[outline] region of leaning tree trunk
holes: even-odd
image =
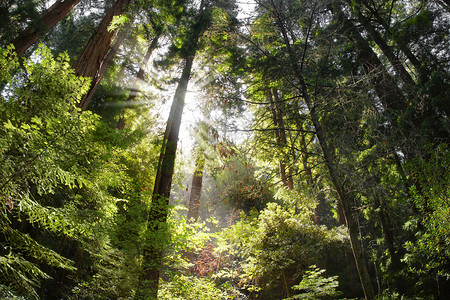
[[[164,239],[166,235],[166,223],[168,215],[170,191],[172,178],[174,170],[175,159],[183,109],[187,87],[191,74],[191,70],[197,47],[198,40],[205,27],[201,14],[199,20],[193,27],[192,39],[186,43],[189,46],[184,68],[175,93],[174,98],[168,120],[160,155],[158,168],[153,191],[151,207],[149,211],[147,229],[148,237],[158,237],[158,240],[148,241],[144,244],[142,267],[142,272],[138,289],[135,298],[138,299],[157,299],[160,271],[163,256],[164,244]]]
[[[371,83],[374,88],[376,93],[381,100],[389,112],[395,110],[400,111],[406,108],[406,101],[404,96],[392,77],[389,74],[377,56],[367,42],[362,36],[354,24],[341,13],[344,28],[353,40],[354,40],[359,51],[359,58],[363,63],[363,67],[367,73],[375,73],[370,78]],[[383,234],[391,259],[393,269],[399,269],[401,264],[399,252],[395,246],[394,243],[393,233],[388,223],[389,216],[387,211],[384,208],[382,199],[374,192],[374,204],[378,209],[378,213],[382,227]]]
[[[387,43],[386,41],[380,34],[373,26],[370,21],[366,16],[364,16],[359,8],[354,11],[358,19],[378,46],[379,46],[381,50],[390,63],[397,74],[403,82],[407,85],[411,87],[415,86],[414,80],[408,72],[404,67],[402,63],[392,49]],[[351,4],[350,0],[347,1]]]
[[[116,0],[112,7],[108,11],[97,28],[95,34],[93,35],[73,66],[75,70],[76,75],[86,77],[92,78],[91,87],[97,83],[101,75],[101,69],[117,31],[118,30],[110,31],[108,29],[114,16],[117,16],[125,12],[127,6],[134,0]],[[89,103],[85,94],[78,105],[82,110],[86,109]]]
[[[352,210],[352,206],[355,202],[354,196],[350,188],[344,185],[340,177],[334,156],[329,147],[320,122],[318,113],[316,111],[316,107],[312,102],[305,80],[296,56],[292,49],[283,21],[283,17],[279,13],[275,7],[273,7],[273,12],[276,24],[277,24],[282,35],[293,69],[293,73],[297,77],[299,84],[298,88],[302,95],[309,111],[309,114],[317,136],[331,181],[337,192],[341,206],[342,206],[348,229],[353,253],[359,276],[366,299],[375,299],[375,294],[372,285],[366,262],[365,257],[358,235],[359,235],[358,224],[353,215]]]
[[[338,6],[336,13],[338,21],[342,22],[342,34],[348,37],[355,42],[358,50],[358,57],[366,73],[371,74],[369,77],[370,82],[383,105],[389,113],[396,112],[396,115],[406,109],[406,101],[402,92],[368,43],[363,37],[356,26],[342,12]]]
[[[421,67],[421,63],[420,61],[405,42],[404,39],[397,39],[396,42],[398,47],[405,55],[409,60],[416,70],[417,71],[419,71]],[[371,7],[366,5],[366,6],[370,11],[378,22],[385,30],[391,37],[394,36],[393,29],[387,23],[380,15],[378,11],[368,8]]]
[[[325,195],[323,191],[323,184],[320,179],[316,184],[314,181],[312,170],[309,160],[308,144],[306,140],[307,136],[306,124],[300,114],[300,109],[297,101],[295,102],[293,108],[294,118],[298,128],[300,129],[300,153],[303,170],[306,185],[317,200],[317,205],[314,211],[313,220],[316,225],[323,225],[332,226],[334,218],[331,209],[331,205],[327,203]],[[340,225],[345,225],[345,221],[342,214],[338,214]],[[338,203],[338,212],[340,206]]]
[[[32,45],[41,38],[43,34],[54,26],[70,12],[74,6],[78,4],[82,0],[57,0],[50,8],[43,13],[38,21],[30,25],[24,30],[19,34],[13,42],[17,55],[20,56]]]
[[[101,80],[106,73],[109,67],[119,48],[123,43],[131,25],[128,23],[125,27],[123,32],[118,36],[113,46],[108,53],[103,62],[97,75],[95,82],[91,83],[90,89],[89,90],[84,97],[84,102],[89,104]]]

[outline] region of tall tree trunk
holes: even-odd
[[[155,234],[164,239],[165,224],[167,220],[170,192],[173,173],[179,133],[186,91],[191,71],[194,55],[190,55],[185,61],[185,64],[174,98],[166,128],[166,131],[161,152],[152,198],[151,207],[148,216],[148,226],[147,231],[151,234]],[[142,266],[143,272],[136,299],[156,299],[158,291],[160,268],[162,262],[163,246],[163,240],[160,245],[146,243],[143,255],[143,259]]]
[[[302,131],[300,141],[300,147],[302,154],[302,162],[304,173],[305,171],[306,183],[307,185],[314,195],[317,193],[316,199],[318,203],[314,209],[314,213],[313,220],[316,225],[325,225],[330,226],[333,218],[331,214],[331,208],[327,205],[325,195],[323,191],[323,185],[321,181],[314,185],[314,180],[311,168],[309,166],[308,158],[309,159],[307,143],[306,142],[306,133]],[[304,124],[300,124],[302,129],[304,128]]]
[[[420,69],[421,63],[417,57],[412,52],[407,44],[408,43],[405,43],[403,39],[399,39],[395,42],[397,42],[398,47],[406,56],[414,67],[418,70]],[[393,29],[386,23],[380,15],[379,12],[374,9],[369,5],[367,5],[363,1],[363,3],[367,8],[373,15],[378,22],[392,38],[393,34]]]
[[[278,92],[276,88],[272,88],[272,89],[268,91],[269,99],[271,106],[272,115],[274,124],[276,127],[276,136],[277,142],[279,147],[286,148],[287,144],[287,141],[283,116],[283,112],[281,108]],[[293,190],[293,184],[292,173],[289,169],[289,175],[286,174],[286,164],[285,159],[286,154],[283,149],[283,157],[279,161],[280,177],[282,182],[288,189]]]
[[[199,210],[201,195],[202,184],[203,180],[204,164],[205,163],[204,158],[204,152],[201,148],[197,156],[195,169],[193,175],[192,181],[189,201],[188,205],[187,222],[189,224],[193,224],[198,220],[199,214]],[[191,263],[193,260],[193,251],[189,250],[184,253],[184,255]]]
[[[366,40],[362,36],[357,28],[338,8],[336,12],[336,17],[342,22],[343,28],[342,27],[343,34],[347,36],[356,43],[357,48],[359,52],[359,57],[363,67],[368,75],[370,80],[375,91],[383,105],[389,113],[394,111],[399,112],[406,108],[406,100],[401,90],[395,83],[393,79]]]
[[[357,8],[355,11],[358,19],[367,31],[378,46],[379,46],[383,53],[389,61],[393,68],[397,74],[405,84],[411,87],[415,87],[415,83],[412,77],[404,67],[402,63],[395,54],[392,49],[385,40],[380,34],[373,26],[367,18],[362,14],[361,10]],[[351,3],[350,0],[347,2]]]
[[[140,285],[135,297],[137,299],[157,299],[160,270],[162,263],[164,244],[165,231],[168,214],[169,202],[171,185],[174,168],[177,145],[188,82],[190,78],[192,66],[199,38],[206,26],[203,19],[203,14],[200,14],[198,21],[193,27],[192,37],[188,44],[187,55],[184,68],[175,93],[174,98],[166,127],[163,143],[160,154],[159,163],[152,196],[152,201],[148,216],[147,231],[149,235],[158,236],[159,241],[146,242],[143,251],[142,272],[140,280]]]
[[[53,5],[42,14],[40,20],[36,23],[30,25],[18,35],[14,41],[15,50],[18,56],[20,56],[32,45],[41,38],[43,34],[54,26],[70,12],[74,6],[78,4],[82,0],[57,0]]]
[[[301,159],[303,168],[303,172],[305,173],[305,182],[311,192],[315,197],[317,201],[317,205],[314,211],[313,220],[316,225],[322,225],[333,226],[334,220],[330,205],[326,202],[326,198],[323,189],[323,184],[320,180],[317,184],[314,181],[313,174],[311,168],[309,164],[309,158],[308,145],[306,141],[307,135],[307,129],[305,123],[299,113],[300,109],[297,102],[295,102],[293,112],[294,110],[295,119],[297,127],[301,129],[300,144]],[[345,221],[342,214],[342,223],[338,223],[341,225],[345,225]]]
[[[428,91],[417,96],[417,91],[420,90],[418,86],[424,87],[429,86],[430,89],[434,84],[430,81],[431,71],[430,66],[424,67],[433,60],[433,69],[447,74],[439,67],[443,64],[436,64],[439,60],[437,54],[422,47],[426,52],[427,59],[420,61],[412,51],[406,40],[402,38],[396,38],[397,47],[404,53],[416,70],[416,77],[418,82],[410,82],[405,73],[408,73],[401,63],[397,63],[397,67],[396,72],[405,74],[401,76],[406,87],[404,90],[409,99],[428,98]],[[449,135],[448,128],[441,117],[442,113],[438,113],[433,103],[439,101],[424,101],[425,105],[420,114],[415,114],[414,119],[409,121],[414,125],[417,125],[418,129],[422,125],[428,126],[432,123],[431,128],[439,138],[447,139]],[[378,40],[377,42],[385,55],[392,62],[400,60],[392,53],[388,54],[390,46],[384,45],[380,45],[385,41],[371,24],[369,19],[363,15],[360,10],[357,13],[368,31],[372,29],[371,35],[374,36],[378,35]],[[365,2],[361,2],[368,9],[378,22],[390,36],[395,36],[394,30],[389,25],[380,14],[380,12]],[[444,107],[439,107],[440,110],[445,109]],[[421,9],[426,9],[424,5]]]
[[[336,164],[336,162],[323,131],[316,108],[311,99],[309,93],[305,80],[296,56],[291,47],[291,45],[283,23],[283,18],[279,13],[275,5],[272,7],[275,20],[282,35],[293,69],[293,71],[299,82],[298,88],[302,95],[308,108],[310,117],[316,133],[330,178],[335,188],[342,206],[349,232],[351,245],[360,280],[363,288],[366,299],[374,299],[375,296],[368,270],[363,250],[358,236],[359,232],[358,228],[358,224],[353,215],[352,206],[355,202],[354,196],[350,188],[345,186],[342,182]]]
[[[351,21],[341,14],[344,19],[343,20],[344,28],[348,30],[347,34],[351,32],[351,37],[356,43],[357,47],[360,51],[359,56],[363,62],[363,67],[368,74],[375,70],[378,71],[378,75],[374,75],[370,80],[374,88],[376,93],[388,110],[388,111],[394,109],[401,110],[405,108],[405,98],[401,91],[395,83],[393,79],[388,73],[379,59]],[[392,268],[395,270],[399,268],[401,264],[399,254],[394,244],[393,233],[388,221],[389,216],[384,207],[382,199],[375,193],[373,193],[374,204],[378,209],[378,213],[384,238],[388,249],[392,264]]]
[[[110,50],[105,58],[95,79],[96,81],[92,83],[89,90],[84,97],[84,101],[87,105],[91,100],[101,80],[106,73],[109,67],[119,48],[122,45],[131,25],[128,23],[125,27],[122,33],[117,37],[115,42],[113,46]]]
[[[125,12],[127,6],[134,0],[116,0],[112,7],[109,9],[99,25],[94,35],[93,35],[73,66],[75,70],[76,75],[86,77],[92,78],[91,86],[95,85],[98,81],[101,74],[101,69],[114,38],[118,30],[111,31],[107,30],[114,16],[117,16]],[[87,101],[86,94],[78,105],[82,110],[86,109],[89,102]]]
[[[200,151],[198,156],[196,160],[196,167],[194,172],[192,181],[190,197],[188,207],[187,220],[189,224],[196,222],[199,216],[199,210],[201,194],[202,185],[204,168],[204,162],[203,151]]]
[[[352,38],[356,41],[357,46],[360,50],[360,58],[366,62],[363,66],[369,74],[374,68],[379,71],[382,78],[374,77],[371,81],[376,93],[380,99],[383,99],[383,104],[389,109],[404,109],[405,98],[400,90],[383,66],[381,62],[350,20],[348,20],[344,15],[344,26],[350,30]],[[377,207],[384,238],[390,255],[393,269],[398,269],[401,264],[399,255],[394,243],[393,233],[388,221],[389,217],[388,214],[384,208],[383,202],[376,193],[373,193],[374,204]],[[387,93],[388,90],[392,92]]]
[[[129,96],[126,101],[129,102],[133,101],[137,96],[139,92],[139,85],[144,79],[145,74],[145,70],[151,55],[157,47],[159,39],[162,33],[162,28],[158,28],[160,29],[156,29],[155,35],[151,41],[146,53],[142,61],[138,72],[136,78],[134,86],[131,88]],[[125,129],[126,123],[123,114],[118,121],[116,127],[121,130]]]

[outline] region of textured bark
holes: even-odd
[[[374,299],[375,297],[364,254],[358,235],[359,233],[357,221],[353,215],[352,206],[355,202],[354,197],[349,188],[343,184],[339,175],[334,156],[328,145],[327,140],[323,131],[316,108],[311,99],[309,93],[305,80],[296,56],[291,47],[283,22],[283,18],[277,11],[275,6],[273,6],[273,12],[276,22],[281,33],[293,68],[293,71],[298,80],[299,84],[298,88],[302,95],[308,108],[310,117],[316,133],[330,178],[337,192],[345,217],[350,237],[351,245],[360,280],[366,299]]]
[[[108,11],[97,28],[96,32],[91,38],[82,52],[79,56],[73,67],[75,70],[76,75],[86,77],[92,78],[91,86],[95,85],[98,81],[101,74],[101,69],[115,36],[118,30],[112,31],[108,31],[108,28],[114,16],[117,16],[125,12],[126,8],[133,0],[116,0],[112,7]],[[86,110],[88,103],[85,95],[78,105],[82,110]]]
[[[188,204],[187,223],[190,224],[194,223],[198,220],[201,195],[202,184],[203,180],[204,164],[204,153],[202,149],[197,153],[199,153],[196,159],[196,165],[192,180],[189,202]],[[183,253],[183,256],[187,258],[191,263],[193,260],[193,252],[194,251],[190,250]],[[189,268],[186,273],[189,274],[191,270]]]
[[[192,37],[187,45],[185,63],[182,74],[177,87],[165,131],[163,143],[161,150],[155,183],[153,191],[151,207],[149,211],[148,218],[147,232],[150,234],[156,234],[160,238],[164,238],[164,236],[168,214],[169,202],[171,185],[174,168],[177,145],[188,82],[190,78],[192,66],[199,38],[206,27],[202,12],[197,22],[193,27]],[[162,262],[163,252],[163,242],[159,243],[146,243],[144,247],[143,254],[142,270],[139,287],[135,297],[137,299],[157,299],[160,270]]]
[[[367,31],[378,46],[379,46],[383,53],[389,61],[392,66],[397,74],[403,82],[409,86],[415,86],[415,83],[412,77],[404,67],[402,63],[393,51],[393,49],[389,46],[385,40],[380,34],[373,26],[367,18],[362,14],[359,8],[356,13],[358,19]]]
[[[200,157],[203,153],[201,150],[200,153],[196,160],[196,168],[194,172],[192,181],[190,197],[188,207],[187,219],[188,223],[192,223],[196,222],[199,216],[199,210],[201,194],[204,166],[204,157]]]
[[[109,67],[119,48],[122,44],[130,28],[130,24],[127,24],[125,27],[123,32],[117,37],[115,42],[113,46],[108,53],[104,61],[101,66],[97,76],[96,81],[92,83],[89,90],[83,98],[83,100],[86,104],[86,108],[90,102],[101,80],[106,73]]]
[[[269,99],[271,104],[271,108],[274,125],[276,127],[276,131],[275,131],[277,142],[279,146],[285,148],[287,145],[287,141],[283,116],[283,112],[281,108],[280,101],[278,94],[277,88],[273,88],[268,91]],[[292,173],[289,169],[289,175],[286,175],[286,166],[285,159],[283,158],[279,160],[280,177],[282,182],[288,189],[293,190],[293,185]]]
[[[42,14],[40,20],[36,23],[34,23],[29,26],[23,31],[19,35],[14,41],[15,50],[18,56],[20,56],[32,45],[40,39],[43,34],[54,26],[70,12],[74,6],[78,4],[82,0],[57,0],[51,7]]]
[[[359,58],[363,67],[369,75],[369,79],[379,98],[387,110],[391,111],[400,111],[406,109],[406,103],[404,95],[375,53],[366,40],[362,36],[355,25],[342,13],[337,12],[337,16],[340,21],[342,21],[343,26],[342,30],[344,35],[346,35],[355,42],[359,53]]]

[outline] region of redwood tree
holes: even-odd
[[[140,285],[136,294],[136,299],[157,299],[160,271],[164,247],[164,239],[168,214],[170,194],[179,134],[186,92],[191,74],[192,66],[198,46],[198,41],[209,22],[209,12],[206,8],[202,6],[196,21],[192,26],[182,49],[184,64],[183,70],[177,86],[169,115],[163,140],[160,155],[156,178],[152,196],[152,201],[147,220],[148,220],[147,237],[156,237],[157,240],[149,240],[145,242],[143,253],[142,270],[140,281]]]
[[[17,55],[20,56],[32,45],[41,38],[43,34],[54,26],[70,12],[74,6],[78,4],[82,0],[58,0],[47,10],[41,14],[40,19],[30,25],[17,36],[13,42]]]
[[[124,13],[127,8],[134,0],[116,0],[112,6],[107,12],[91,38],[73,66],[75,70],[76,75],[86,77],[92,78],[91,89],[95,87],[98,82],[101,78],[101,69],[118,29],[111,31],[108,29],[114,16],[117,16]],[[78,105],[82,110],[86,109],[89,102],[87,96],[89,93],[84,96]]]

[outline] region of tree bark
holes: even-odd
[[[125,12],[127,6],[134,0],[116,0],[112,7],[108,11],[97,28],[96,33],[91,38],[82,52],[79,56],[73,67],[75,70],[76,75],[86,77],[92,78],[91,86],[94,86],[98,81],[101,76],[101,69],[114,38],[118,30],[111,31],[107,30],[114,16],[117,16]],[[82,110],[86,109],[89,102],[87,101],[86,94],[78,105]]]
[[[411,76],[404,67],[402,63],[394,53],[392,49],[385,40],[380,34],[372,25],[368,19],[363,15],[360,9],[357,9],[355,13],[356,13],[358,19],[367,31],[378,46],[379,46],[383,53],[389,61],[392,66],[397,74],[403,82],[407,85],[411,87],[415,86],[415,82]]]
[[[155,183],[152,196],[152,201],[148,216],[147,233],[156,236],[160,239],[156,242],[146,242],[143,252],[142,272],[138,289],[135,298],[138,299],[157,299],[160,271],[163,255],[164,245],[165,231],[168,214],[170,193],[172,179],[174,168],[177,145],[188,82],[190,78],[192,66],[199,38],[206,28],[206,24],[203,18],[203,13],[200,13],[197,23],[193,25],[192,32],[192,37],[187,43],[185,63],[174,97],[165,131],[163,143],[161,150]]]
[[[196,161],[196,167],[194,172],[192,181],[190,197],[189,201],[187,217],[187,222],[190,224],[196,222],[199,216],[199,210],[201,194],[202,185],[204,168],[204,162],[203,151],[199,151]]]
[[[188,205],[187,222],[189,224],[193,224],[198,220],[199,214],[199,210],[201,195],[202,184],[203,180],[204,164],[204,152],[201,148],[197,156],[195,169],[193,175],[192,181],[189,201]],[[192,249],[187,251],[183,253],[184,258],[185,256],[191,263],[193,260],[193,253]],[[190,273],[190,269],[188,269],[186,273]]]
[[[192,66],[194,55],[190,55],[185,61],[185,64],[174,98],[166,128],[165,138],[164,139],[152,197],[151,207],[147,218],[149,223],[147,230],[150,234],[157,234],[164,239],[165,226],[167,219],[171,185],[174,168],[175,159],[182,114],[184,106],[184,102]],[[160,268],[162,261],[163,245],[147,244],[144,250],[142,266],[143,272],[136,299],[157,299],[159,280]]]
[[[364,39],[359,31],[353,23],[341,12],[337,10],[336,15],[339,21],[342,21],[342,28],[343,34],[347,36],[355,42],[358,50],[359,50],[359,57],[367,74],[370,74],[369,80],[372,84],[375,91],[386,110],[390,112],[396,111],[399,112],[406,108],[406,102],[403,94],[399,87],[395,84],[393,79],[366,40]]]
[[[310,117],[316,133],[330,178],[335,188],[342,206],[349,232],[351,245],[353,253],[359,276],[366,299],[374,299],[375,296],[368,270],[363,250],[358,237],[359,232],[357,223],[353,215],[352,206],[355,202],[354,197],[349,188],[342,183],[339,175],[334,156],[329,147],[320,122],[318,113],[316,111],[316,107],[312,102],[305,80],[296,56],[291,47],[287,33],[283,23],[283,18],[279,13],[275,5],[272,6],[275,21],[278,26],[283,38],[293,69],[293,71],[299,82],[298,88],[302,95],[308,108]]]
[[[32,45],[41,38],[43,34],[54,26],[70,12],[74,6],[78,4],[82,0],[57,0],[51,7],[42,14],[40,19],[37,23],[33,23],[20,33],[13,42],[16,52],[18,56],[22,56],[25,51]]]
[[[280,105],[280,100],[278,94],[277,88],[273,88],[268,91],[269,99],[270,104],[271,102],[271,108],[273,120],[276,130],[275,132],[278,145],[283,148],[286,148],[287,144],[287,141],[283,116],[283,112]],[[286,175],[286,168],[285,157],[279,160],[280,177],[282,182],[288,189],[293,190],[293,185],[292,173],[293,172],[289,171],[290,175]],[[284,149],[283,151],[283,156],[285,156]]]
[[[295,120],[298,128],[303,129],[300,133],[300,146],[301,158],[303,169],[304,174],[305,172],[305,182],[308,187],[313,195],[316,195],[317,205],[314,211],[313,220],[315,225],[326,225],[332,227],[335,222],[331,210],[331,206],[327,204],[325,195],[323,191],[323,185],[321,181],[315,183],[312,171],[309,165],[309,160],[308,145],[306,141],[307,134],[307,130],[305,128],[305,123],[302,119],[299,113],[300,109],[297,102],[294,105],[294,110]],[[341,225],[345,225],[345,221],[342,214],[342,223],[338,223]]]
[[[101,80],[106,73],[109,67],[119,48],[122,45],[131,25],[127,24],[125,27],[123,32],[117,37],[116,41],[109,51],[102,64],[99,71],[95,82],[91,83],[90,89],[89,90],[84,97],[83,100],[86,104],[86,108],[90,102]]]
[[[414,53],[410,50],[407,44],[402,39],[398,39],[397,42],[398,47],[406,56],[414,67],[418,70],[420,69],[421,63],[417,58]],[[393,36],[393,32],[391,27],[386,23],[380,15],[379,12],[364,3],[363,3],[367,9],[371,10],[370,11],[378,22],[385,30],[391,36]]]

